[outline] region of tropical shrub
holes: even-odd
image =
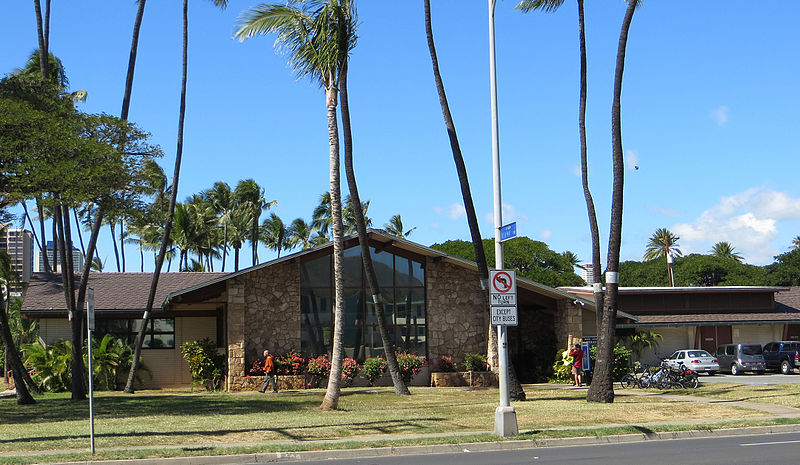
[[[181,350],[183,357],[188,362],[192,378],[193,385],[200,384],[204,386],[207,391],[213,391],[221,389],[225,374],[225,357],[217,352],[215,343],[207,338],[199,341],[187,341],[182,345]]]
[[[613,354],[614,357],[612,371],[612,378],[614,381],[618,381],[630,371],[630,359],[632,352],[631,350],[619,344],[614,347]],[[596,361],[597,346],[592,346],[590,349],[591,364],[594,369]]]
[[[487,360],[485,355],[477,353],[466,353],[465,358],[464,367],[465,371],[487,371]]]
[[[24,344],[21,348],[23,363],[31,372],[31,379],[43,390],[57,392],[64,392],[71,389],[71,355],[72,345],[70,341],[64,340],[49,345],[41,339],[31,344]]]
[[[441,356],[436,363],[437,371],[442,372],[455,372],[457,369],[457,367],[453,360],[451,356]]]
[[[343,361],[341,379],[344,383],[344,387],[350,387],[361,369],[361,367],[354,358],[345,358]]]
[[[250,366],[248,370],[247,374],[251,376],[265,376],[264,366],[264,362],[261,360],[255,360]]]
[[[572,381],[572,376],[571,369],[573,361],[573,357],[569,355],[569,350],[560,351],[561,358],[556,360],[553,365],[553,375],[550,381],[556,383],[568,383]]]
[[[370,357],[365,360],[362,371],[371,386],[373,386],[377,380],[381,378],[388,368],[388,364],[385,359],[378,357]]]
[[[295,351],[291,351],[281,356],[275,358],[275,366],[278,375],[300,375],[304,373],[308,364],[308,360],[307,360]],[[263,374],[263,365],[261,370]]]
[[[413,377],[419,373],[423,365],[427,363],[423,357],[413,354],[404,352],[402,353],[396,354],[401,377],[405,383],[410,383]]]
[[[98,390],[120,390],[123,386],[123,377],[127,375],[133,360],[133,349],[118,338],[107,333],[100,341],[92,337],[92,367],[94,388]],[[88,367],[88,350],[84,345],[83,352],[84,365]],[[136,373],[148,371],[141,362]]]
[[[323,381],[327,379],[329,376],[331,368],[331,364],[326,355],[321,355],[308,361],[307,371],[311,378],[310,382],[307,384],[311,387],[319,387]]]

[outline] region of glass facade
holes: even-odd
[[[173,317],[163,319],[152,319],[148,321],[148,325],[142,347],[144,349],[175,349],[175,326]],[[94,337],[101,338],[106,334],[110,334],[120,339],[124,342],[132,347],[142,323],[142,319],[98,319],[96,322],[96,332]]]
[[[397,350],[426,356],[426,344],[425,272],[422,262],[385,251],[377,252],[372,247],[370,250],[385,306],[385,318]],[[343,339],[345,356],[361,360],[383,354],[383,348],[373,301],[364,276],[359,246],[345,250],[344,269],[344,335]],[[301,351],[307,355],[329,354],[332,347],[333,309],[332,257],[328,255],[309,260],[301,264]]]

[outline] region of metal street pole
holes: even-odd
[[[504,265],[503,245],[501,241],[500,232],[502,225],[502,209],[500,171],[498,114],[497,95],[494,12],[495,13],[496,0],[489,0],[489,37],[491,101],[492,125],[492,149],[495,244],[495,269],[503,269]],[[503,325],[497,325],[498,335],[499,377],[500,404],[495,413],[495,424],[494,433],[503,437],[516,436],[518,432],[516,414],[514,408],[510,406],[509,392],[507,328]]]
[[[87,302],[87,334],[88,338],[87,342],[88,354],[88,376],[89,398],[90,433],[91,454],[95,454],[94,416],[93,407],[93,367],[92,344],[92,333],[95,329],[94,296],[93,288],[89,288]]]

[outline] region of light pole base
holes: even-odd
[[[510,406],[506,407],[500,406],[496,408],[495,415],[494,433],[499,436],[504,437],[513,437],[519,434],[517,423],[516,413],[513,407]]]

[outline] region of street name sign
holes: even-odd
[[[516,222],[514,222],[500,227],[500,240],[501,242],[512,239],[517,237],[517,233]]]
[[[518,326],[517,311],[517,291],[515,270],[492,270],[490,273],[490,288],[491,322],[492,325],[506,326]]]

